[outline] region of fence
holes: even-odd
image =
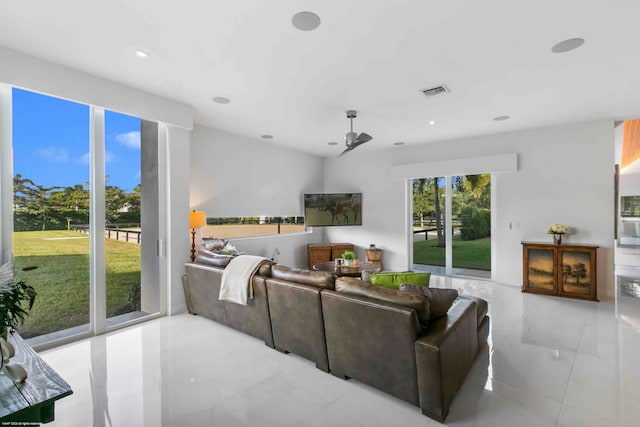
[[[105,237],[119,241],[128,242],[139,244],[141,243],[141,231],[139,230],[121,229],[120,226],[135,226],[139,227],[139,224],[123,224],[113,227],[108,225],[105,229]],[[68,230],[79,232],[85,234],[89,234],[89,224],[83,224],[81,225],[70,225]]]

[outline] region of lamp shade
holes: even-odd
[[[190,228],[195,229],[203,228],[206,227],[206,215],[204,211],[195,211],[195,210],[190,212]]]

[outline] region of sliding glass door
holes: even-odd
[[[448,177],[436,177],[416,179],[412,180],[413,194],[413,269],[429,271],[437,274],[473,276],[487,278],[491,278],[491,216],[490,173],[480,175],[463,175]]]
[[[157,248],[158,230],[158,125],[129,116],[14,88],[12,92],[14,188],[14,224],[13,243],[15,266],[18,277],[26,280],[36,288],[38,296],[30,316],[18,331],[36,345],[78,334],[100,333],[115,325],[159,312],[159,290]]]
[[[89,106],[21,90],[14,89],[12,94],[13,108],[13,160],[14,174],[13,183],[14,201],[13,205],[14,223],[13,246],[16,275],[35,287],[38,293],[36,304],[19,331],[24,338],[40,337],[40,341],[90,331],[90,244],[89,231],[90,167],[89,163],[90,141],[90,110]]]

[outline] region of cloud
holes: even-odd
[[[89,165],[90,163],[90,152],[87,152],[78,158],[78,162],[85,165]],[[105,156],[105,163],[109,163],[113,161],[116,158],[114,154],[108,151],[106,151]]]
[[[89,163],[90,157],[90,153],[88,152],[84,154],[79,158],[79,162],[83,164],[88,165]]]
[[[69,161],[69,156],[67,152],[64,148],[52,147],[44,147],[46,148],[37,149],[37,154],[42,158],[48,161],[56,163],[64,163]]]
[[[129,132],[116,135],[115,140],[128,148],[138,150],[140,149],[140,141],[141,137],[139,131],[133,131]]]

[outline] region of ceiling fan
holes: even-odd
[[[371,140],[372,138],[371,136],[365,133],[360,133],[359,135],[353,131],[353,119],[357,117],[357,111],[353,110],[349,110],[347,113],[347,118],[349,118],[351,123],[350,128],[350,132],[346,133],[345,138],[345,143],[347,148],[337,157],[339,157],[361,145]]]

